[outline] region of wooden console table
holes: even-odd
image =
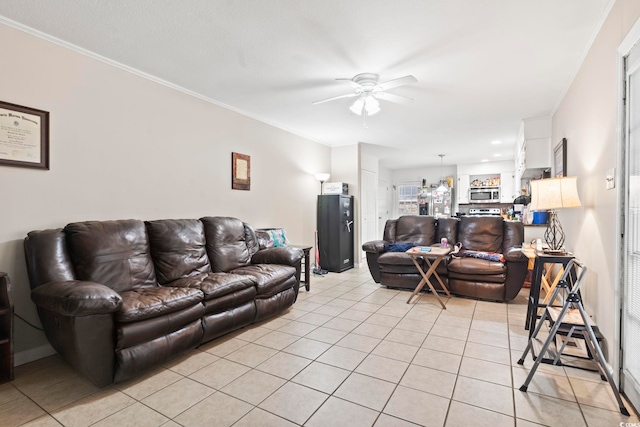
[[[10,381],[14,379],[13,337],[13,313],[14,309],[10,299],[9,291],[10,289],[10,281],[8,276],[5,272],[0,272],[0,383]]]
[[[306,291],[310,291],[310,252],[311,246],[301,245],[289,245],[290,247],[297,248],[302,250],[304,255],[302,260],[304,265],[301,274],[304,273],[304,281],[301,276],[300,284],[304,283]]]

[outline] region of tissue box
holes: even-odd
[[[330,194],[339,194],[348,195],[348,184],[341,182],[331,182],[329,183],[323,183],[323,194],[329,195]]]

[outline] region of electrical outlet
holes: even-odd
[[[607,190],[615,188],[615,168],[608,170],[607,172],[605,180],[605,185]]]

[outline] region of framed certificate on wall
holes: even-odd
[[[0,101],[0,166],[11,166],[44,169],[49,170],[49,112]]]
[[[250,190],[250,156],[238,153],[232,152],[232,189],[243,190]]]

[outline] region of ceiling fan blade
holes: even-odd
[[[373,95],[377,98],[401,104],[409,104],[413,102],[413,99],[408,97],[398,95],[385,92],[377,92]]]
[[[354,93],[349,93],[351,94],[342,95],[329,98],[312,102],[312,105],[315,105],[331,101],[344,98],[347,98],[359,96],[358,94]]]
[[[376,90],[381,91],[389,90],[389,89],[405,85],[414,84],[418,82],[418,81],[415,77],[411,75],[407,75],[407,76],[381,83],[376,86]]]

